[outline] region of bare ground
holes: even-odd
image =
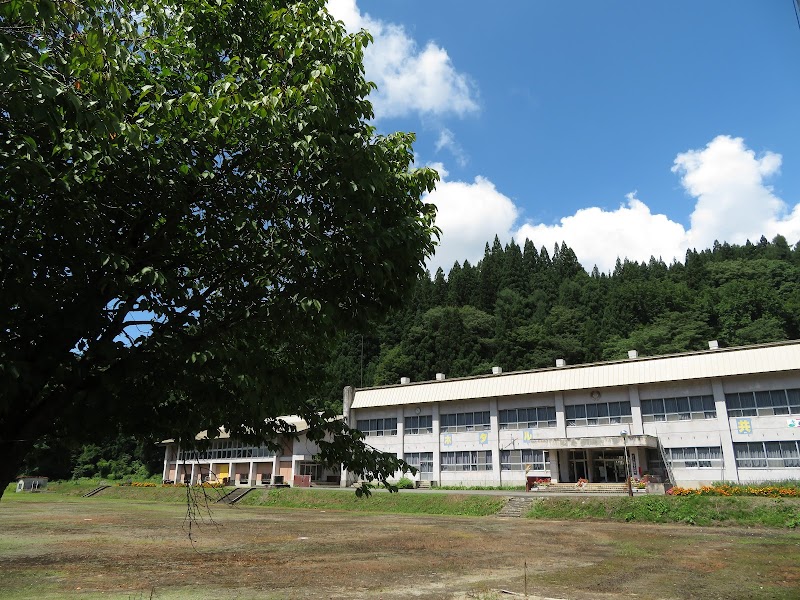
[[[127,599],[216,598],[442,599],[502,599],[499,589],[523,593],[526,567],[529,596],[577,599],[648,598],[680,599],[687,598],[800,598],[800,533],[784,530],[544,521],[490,517],[446,517],[359,514],[346,512],[232,507],[214,508],[214,521],[193,530],[194,543],[188,539],[183,506],[140,502],[78,500],[63,502],[2,502],[0,510],[0,598],[123,598]]]

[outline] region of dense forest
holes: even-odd
[[[644,263],[619,259],[612,273],[586,272],[566,244],[556,245],[551,252],[528,241],[521,247],[513,241],[504,247],[496,238],[477,265],[455,263],[446,275],[441,269],[417,282],[414,295],[403,309],[388,315],[383,322],[370,326],[366,334],[345,335],[328,363],[320,368],[321,393],[327,406],[340,411],[344,385],[366,386],[397,383],[402,375],[417,381],[433,379],[437,371],[453,377],[490,373],[492,365],[511,371],[552,366],[558,357],[570,364],[625,358],[629,349],[636,349],[643,356],[704,349],[712,338],[727,346],[800,338],[800,243],[792,247],[780,235],[771,242],[762,237],[758,243],[745,245],[715,244],[712,249],[687,252],[685,260],[668,265],[656,258]],[[63,447],[56,441],[41,443],[26,462],[26,471],[61,478],[88,476],[120,479],[158,474],[163,456],[155,440],[134,440],[121,433],[78,448]]]
[[[389,315],[384,323],[374,326],[369,334],[347,336],[325,370],[331,385],[326,397],[332,405],[340,401],[343,385],[367,386],[396,383],[402,375],[416,381],[433,379],[437,371],[453,377],[490,373],[492,365],[511,371],[553,366],[557,357],[572,364],[625,358],[632,348],[644,356],[705,349],[708,340],[717,339],[722,347],[800,338],[800,242],[792,248],[781,235],[770,242],[764,236],[755,244],[733,245],[717,242],[710,250],[688,251],[684,261],[666,265],[660,258],[641,263],[619,259],[612,273],[586,272],[566,244],[557,245],[550,251],[527,240],[522,248],[513,241],[503,247],[497,237],[477,265],[455,263],[447,275],[441,270],[418,283],[414,297],[403,310]]]

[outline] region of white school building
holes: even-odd
[[[631,471],[635,478],[649,473],[683,486],[696,486],[718,481],[741,482],[800,479],[800,342],[796,341],[725,349],[710,341],[708,350],[664,356],[640,357],[632,350],[626,360],[571,366],[558,359],[553,368],[507,373],[497,366],[490,375],[450,379],[439,373],[434,381],[410,382],[404,378],[400,384],[362,389],[344,388],[344,414],[348,424],[364,432],[368,444],[401,457],[420,470],[414,478],[444,485],[522,485],[526,474],[559,482],[621,482],[625,480],[624,451],[628,451]]]
[[[366,444],[396,455],[419,469],[411,478],[440,485],[496,486],[525,484],[526,475],[562,482],[624,482],[626,450],[633,476],[655,475],[680,486],[697,486],[717,481],[741,482],[800,479],[800,340],[724,349],[710,341],[708,350],[664,356],[641,357],[631,350],[629,359],[573,366],[558,360],[553,368],[507,373],[497,366],[488,375],[449,379],[441,373],[434,380],[360,389],[344,388],[343,419],[366,435]],[[327,484],[350,485],[355,479],[344,469],[327,470],[314,460],[319,449],[302,434],[307,424],[290,416],[299,431],[298,439],[284,438],[280,452],[242,444],[223,435],[202,452],[167,441],[163,477],[165,481],[191,482],[220,481],[242,486],[285,483],[292,485]]]

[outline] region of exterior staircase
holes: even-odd
[[[96,495],[102,491],[112,486],[108,485],[101,485],[84,494],[83,497],[86,498],[91,497]]]
[[[420,489],[432,489],[432,482],[429,480],[421,480],[417,482],[417,488]]]
[[[233,490],[215,502],[218,504],[226,504],[231,505],[235,504],[255,488],[249,487],[241,487]]]
[[[550,493],[569,493],[582,494],[584,493],[597,494],[622,495],[627,494],[627,487],[625,483],[587,483],[579,487],[574,483],[552,483],[545,487],[541,487],[536,491]]]
[[[507,502],[501,510],[497,514],[498,517],[509,517],[516,518],[523,517],[529,510],[535,499],[528,497],[521,497],[515,496],[509,498]]]

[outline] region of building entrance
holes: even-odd
[[[603,450],[593,456],[592,467],[593,480],[602,483],[619,483],[624,482],[626,478],[625,459],[622,450]]]
[[[569,453],[568,467],[569,475],[569,482],[576,482],[580,479],[588,479],[588,461],[587,452],[584,450],[571,450]]]

